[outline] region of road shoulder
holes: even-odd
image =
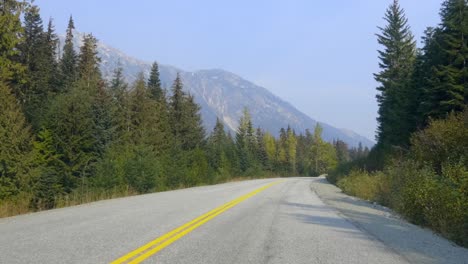
[[[312,179],[311,190],[317,194],[323,202],[337,210],[340,215],[344,217],[356,226],[363,231],[368,233],[401,255],[411,263],[442,263],[468,263],[468,249],[460,247],[428,230],[409,223],[401,218],[391,210],[385,207],[362,200],[345,194],[337,187],[329,183],[324,176]]]

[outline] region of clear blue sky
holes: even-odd
[[[163,1],[149,0],[124,1],[120,0],[37,0],[44,20],[53,16],[58,33],[64,33],[69,15],[73,14],[77,31],[92,32],[98,39],[139,59],[173,65],[186,70],[221,68],[232,72],[265,87],[312,117],[341,128],[348,128],[373,139],[376,126],[377,105],[375,101],[375,83],[372,73],[378,71],[377,42],[374,34],[378,32],[377,27],[384,25],[383,16],[386,8],[393,0],[292,0],[288,1],[264,0],[241,0],[231,1],[209,0],[167,0]],[[439,21],[438,11],[443,0],[401,0],[414,33],[419,40],[426,26],[435,26]]]

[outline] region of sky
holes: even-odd
[[[383,18],[386,9],[393,0],[242,0],[229,1],[209,0],[137,0],[131,1],[125,0],[35,0],[35,4],[41,8],[41,14],[45,22],[52,16],[58,33],[64,33],[70,14],[74,19],[77,31],[93,33],[98,39],[138,59],[172,65],[187,71],[217,68],[227,70],[266,88],[314,119],[342,128],[350,129],[371,139],[375,137],[377,110],[375,83],[373,74],[379,71],[377,53],[379,47],[375,35],[379,31],[377,27],[386,25]],[[425,28],[439,24],[439,11],[442,0],[399,0],[419,44]]]

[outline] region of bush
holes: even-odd
[[[365,170],[366,166],[366,158],[360,158],[353,161],[345,163],[340,164],[333,170],[327,174],[327,180],[332,183],[335,184],[342,178],[343,178],[347,176],[354,170]]]
[[[442,169],[442,165],[447,162],[456,163],[461,162],[466,166],[468,166],[468,110],[463,113],[451,113],[446,119],[440,120],[431,120],[428,128],[414,134],[411,139],[411,158],[416,161],[426,163],[434,167],[439,174]]]
[[[365,199],[365,200],[381,202],[383,193],[388,193],[389,184],[386,177],[382,172],[370,173],[363,170],[352,170],[348,177],[345,177],[339,180],[337,184],[345,193]]]

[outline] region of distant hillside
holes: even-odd
[[[195,96],[196,101],[201,105],[203,121],[207,131],[211,131],[218,116],[232,132],[236,130],[243,108],[247,107],[252,114],[254,125],[259,127],[277,136],[280,128],[290,126],[298,132],[301,133],[308,129],[312,131],[317,122],[280,98],[274,95],[266,89],[244,79],[232,73],[219,69],[203,70],[192,72],[187,72],[172,66],[160,65],[161,81],[165,87],[169,87],[179,71],[186,90]],[[127,81],[131,83],[141,71],[148,75],[152,63],[139,60],[129,56],[122,52],[99,41],[98,48],[99,54],[102,60],[101,69],[104,77],[110,79],[119,61],[123,68]],[[340,139],[352,146],[357,146],[360,141],[365,146],[371,147],[374,142],[356,133],[346,129],[339,129],[322,122],[319,123],[323,126],[323,138],[328,141],[335,139]],[[82,34],[75,32],[75,46],[80,47]]]

